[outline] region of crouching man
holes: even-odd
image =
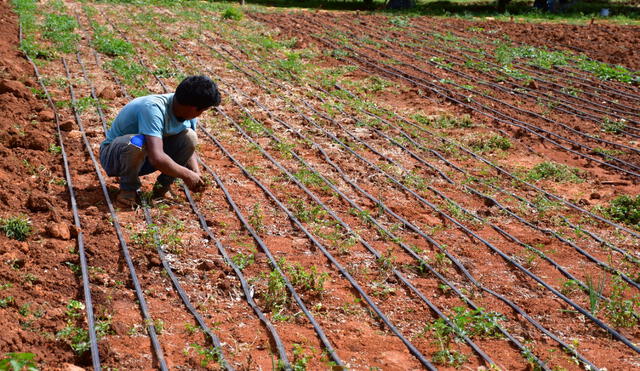
[[[158,95],[151,95],[137,98],[128,103],[118,114],[100,147],[100,161],[108,176],[119,177],[120,187],[116,200],[119,205],[129,207],[136,204],[138,191],[141,185],[139,177],[156,171],[160,171],[153,188],[152,198],[160,198],[165,196],[176,178],[181,178],[190,190],[201,191],[203,184],[195,150],[197,143],[196,128],[198,116],[211,107],[219,105],[221,100],[217,87],[211,79],[205,76],[189,76],[181,82],[174,93]]]

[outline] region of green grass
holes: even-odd
[[[225,19],[238,21],[244,18],[244,13],[239,9],[235,7],[229,7],[223,11],[220,18]]]
[[[78,26],[76,19],[72,16],[64,14],[55,14],[51,13],[46,15],[44,24],[43,37],[51,41],[56,45],[56,49],[64,53],[72,53],[76,51],[79,37],[74,31]]]
[[[118,37],[113,33],[108,31],[106,27],[95,24],[93,25],[94,31],[94,36],[92,42],[92,44],[97,51],[106,55],[114,57],[119,56],[133,55],[134,49],[132,45],[126,41]]]

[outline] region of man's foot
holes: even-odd
[[[152,195],[152,199],[158,199],[171,197],[169,193],[171,188],[171,184],[164,185],[156,182],[153,187]]]
[[[123,207],[130,208],[134,206],[138,203],[138,196],[136,191],[131,191],[121,190],[116,197],[116,202],[118,205]]]

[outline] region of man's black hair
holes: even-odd
[[[197,107],[199,109],[203,109],[219,105],[221,101],[220,94],[215,83],[208,77],[203,75],[202,75],[197,76],[190,76],[184,79],[178,86],[175,92],[174,98],[182,105],[193,106]]]

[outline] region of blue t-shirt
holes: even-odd
[[[106,138],[103,144],[108,144],[116,138],[120,136],[131,134],[141,134],[163,138],[163,137],[175,135],[189,128],[196,130],[197,120],[196,118],[190,120],[180,121],[176,118],[171,109],[174,93],[158,95],[150,95],[137,98],[125,105],[114,120],[111,127],[107,133]]]

